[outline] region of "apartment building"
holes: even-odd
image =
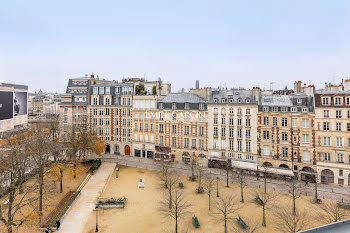
[[[350,184],[350,101],[350,80],[346,80],[341,86],[327,85],[325,90],[320,90],[315,93],[315,119],[317,159],[317,169],[320,182],[324,184],[335,184],[349,186]]]
[[[101,140],[105,141],[106,144],[105,153],[115,154],[130,155],[132,154],[132,110],[133,84],[131,83],[103,82],[105,83],[101,83],[92,85],[90,96],[90,102],[88,106],[89,121],[92,128]]]
[[[278,169],[283,169],[292,170],[298,179],[311,181],[315,179],[316,165],[317,160],[316,153],[316,143],[315,138],[313,97],[302,93],[296,94],[288,94],[282,95],[263,95],[261,98],[261,104],[259,104],[258,122],[258,137],[257,141],[258,153],[258,162],[260,166],[275,168],[280,172]]]
[[[155,144],[157,122],[158,122],[156,117],[157,113],[157,101],[162,98],[170,92],[171,88],[170,84],[166,84],[161,82],[161,80],[155,81],[148,81],[140,80],[134,84],[133,109],[133,121],[134,125],[133,134],[133,148],[134,156],[139,157],[153,159],[155,154],[156,149]]]
[[[217,166],[219,167],[223,164],[219,161],[241,161],[235,164],[243,168],[257,163],[257,124],[258,106],[260,91],[259,87],[252,90],[212,90],[211,97],[208,103],[208,129],[209,165],[214,167]]]
[[[155,137],[156,147],[155,160],[164,160],[168,161],[189,163],[194,155],[202,165],[207,165],[208,147],[208,134],[207,109],[207,105],[204,99],[192,93],[170,93],[158,101],[157,106],[158,110],[156,114],[157,123],[155,130]]]

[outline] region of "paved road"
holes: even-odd
[[[151,170],[160,170],[161,168],[158,163],[150,159],[141,158],[128,156],[120,156],[108,155],[104,155],[103,160],[107,162],[117,163],[121,165],[143,168]],[[333,186],[318,184],[318,194],[319,198],[326,199],[331,199],[335,200],[340,201],[350,202],[350,188],[348,187]],[[279,190],[279,191],[288,192],[286,184],[288,181],[273,179],[269,179],[267,185],[268,189]],[[212,168],[208,168],[206,172],[212,179],[216,179],[218,176],[221,181],[226,181],[226,173],[224,170]],[[180,163],[172,163],[172,170],[179,174],[187,175],[191,175],[191,171],[188,165]],[[247,176],[247,185],[255,187],[263,187],[263,179],[257,180],[256,176]],[[310,184],[306,187],[304,182],[300,182],[300,185],[305,186],[302,191],[302,195],[314,196],[314,184]],[[236,183],[234,177],[230,176],[230,182]]]
[[[94,209],[97,199],[100,195],[109,177],[113,172],[115,167],[115,163],[102,163],[101,167],[97,171],[90,179],[86,184],[82,190],[80,194],[63,220],[59,232],[66,233],[83,233],[84,226],[86,222],[87,218]]]

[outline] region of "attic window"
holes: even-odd
[[[176,108],[176,103],[172,103],[172,109],[175,110]]]
[[[232,103],[233,103],[233,99],[230,99],[229,102]]]
[[[185,109],[189,109],[190,107],[189,108],[189,103],[185,103]]]
[[[242,101],[242,99],[240,98],[238,98],[238,103],[241,103]]]
[[[298,98],[297,101],[298,104],[301,104],[302,103],[302,99]]]
[[[222,102],[223,103],[225,103],[225,99],[223,97]]]
[[[250,98],[247,98],[246,101],[246,103],[250,103]]]
[[[216,98],[214,98],[214,102],[217,103],[218,101],[218,99]]]

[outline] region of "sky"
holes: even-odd
[[[295,79],[322,88],[325,82],[339,82],[344,78],[350,78],[350,0],[230,0],[226,1],[186,0],[154,0],[94,1],[84,0],[36,1],[0,0],[0,80],[29,85],[29,91],[41,90],[64,92],[69,78],[78,77],[93,73],[102,78],[113,80],[120,80],[124,77],[144,77],[149,80],[154,80],[160,77],[166,82],[171,82],[173,91],[195,86],[195,80],[200,80],[200,86],[242,87],[249,88],[253,86],[269,89],[272,82],[274,90],[288,85],[291,89]]]

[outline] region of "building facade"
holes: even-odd
[[[261,104],[259,104],[258,122],[258,139],[257,143],[258,151],[258,161],[261,166],[292,170],[299,179],[306,180],[310,180],[315,179],[316,163],[317,162],[316,151],[315,131],[314,127],[315,123],[314,116],[313,97],[303,94],[289,94],[287,95],[263,95],[261,98]]]
[[[211,98],[208,102],[208,132],[209,162],[213,166],[221,160],[229,161],[242,161],[243,167],[245,163],[257,163],[257,120],[259,96],[260,89],[257,88],[253,90],[216,90],[211,92]]]

